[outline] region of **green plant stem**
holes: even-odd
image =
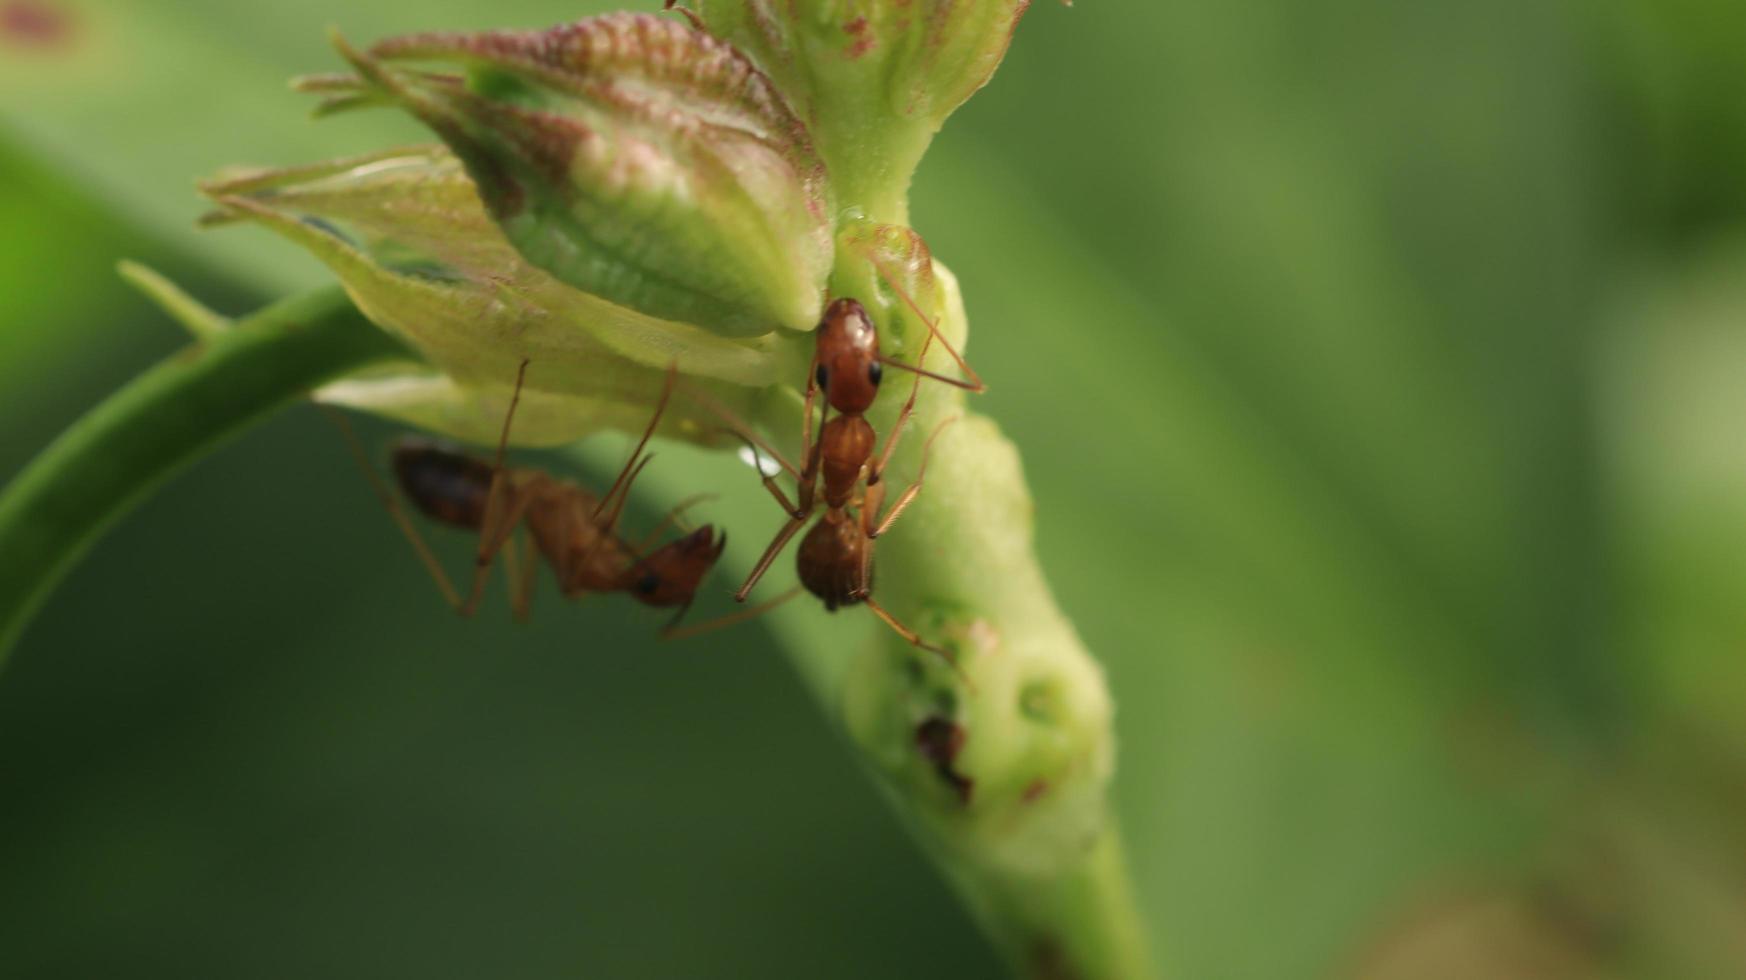
[[[184,350],[153,367],[85,415],[39,455],[0,494],[0,665],[31,617],[61,579],[108,526],[176,472],[226,440],[333,377],[378,361],[409,356],[404,348],[365,319],[338,288],[327,288],[275,304],[240,322],[224,334]]]
[[[1098,838],[1081,863],[1068,872],[1046,876],[999,873],[962,862],[947,854],[936,855],[950,880],[1018,976],[1040,980],[1143,980],[1154,975],[1143,926],[1136,912],[1118,829],[1111,827]]]
[[[965,412],[953,393],[925,400],[917,410],[915,442],[899,451],[898,473],[918,471],[924,434],[951,420],[931,450],[924,489],[889,535],[879,539],[876,598],[907,624],[953,650],[964,678],[887,630],[846,671],[837,695],[847,731],[912,829],[1020,977],[1086,980],[1141,980],[1154,975],[1106,792],[1114,770],[1113,707],[1102,672],[1056,605],[1032,550],[1030,500],[1016,450],[989,419]],[[956,725],[963,741],[948,766],[923,749],[922,725]]]
[[[919,635],[952,651],[953,666],[884,628],[843,668],[840,647],[796,648],[790,654],[825,706],[841,723],[897,809],[1020,977],[1085,980],[1144,980],[1154,974],[1107,793],[1115,766],[1113,705],[1103,673],[1057,605],[1034,553],[1033,507],[1017,450],[992,421],[968,410],[965,392],[939,383],[921,384],[913,417],[889,468],[888,507],[927,463],[923,487],[889,533],[877,539],[874,598]],[[917,323],[905,319],[852,262],[832,285],[835,294],[863,296],[880,305],[874,320],[892,328],[891,342],[905,351],[918,350]],[[943,289],[937,320],[942,333],[962,350],[969,330],[954,278],[936,263]],[[896,385],[873,412],[875,428],[889,436],[909,385]],[[936,347],[927,367],[949,373],[955,370]]]

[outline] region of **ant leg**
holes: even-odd
[[[504,473],[506,452],[514,416],[519,402],[530,360],[524,358],[519,367],[493,463],[491,484],[488,493],[472,579],[466,600],[460,609],[463,616],[471,616],[480,601],[486,576],[493,557],[526,509],[528,496],[508,488]],[[513,497],[506,505],[503,500],[503,493],[507,488]],[[506,512],[515,516],[505,523]]]
[[[742,418],[712,395],[692,385],[686,384],[687,394],[692,400],[722,419],[726,430],[755,445],[758,450],[775,460],[782,469],[798,479],[802,472],[766,441]]]
[[[894,451],[912,415],[919,392],[922,375],[918,372],[913,379],[911,391],[896,420],[877,462],[870,468],[867,479],[867,484],[869,488],[879,483]],[[930,333],[929,339],[924,340],[917,361],[925,358],[930,343],[933,338]]]
[[[338,426],[351,454],[364,473],[375,494],[386,508],[391,518],[412,546],[419,560],[430,574],[446,602],[458,611],[462,602],[451,580],[393,493],[384,483],[370,462],[368,455],[352,426],[342,413],[328,406],[317,404],[318,408]]]
[[[593,516],[597,519],[614,497],[622,491],[627,497],[631,485],[641,468],[638,460],[651,438],[668,405],[677,380],[677,361],[669,365],[657,405],[639,441],[612,485],[597,505]]]
[[[754,466],[758,471],[764,487],[787,513],[792,517],[798,517],[801,513],[798,507],[791,502],[775,481],[773,477],[763,471],[762,466],[762,457],[757,446],[740,433],[736,432],[752,452],[754,459]]]
[[[803,484],[807,483],[816,466],[812,409],[817,399],[817,354],[809,363],[807,386],[804,393],[802,417],[803,422],[801,452],[805,468],[798,468],[783,455],[757,434],[755,430],[734,412],[706,392],[693,386],[688,386],[688,392],[692,398],[726,422],[729,430],[751,445],[756,460],[760,451],[775,460],[781,468]],[[828,403],[820,408],[819,427],[823,424]],[[795,508],[780,497],[785,510],[793,513]],[[769,484],[759,465],[760,475]]]
[[[672,508],[645,538],[635,546],[634,553],[639,556],[645,554],[654,544],[669,526],[677,526],[683,531],[690,531],[681,519],[681,515],[690,508],[705,501],[716,499],[717,495],[712,493],[704,493],[685,498]]]
[[[803,408],[803,437],[802,448],[804,468],[797,468],[764,440],[738,416],[707,393],[694,387],[687,389],[694,399],[728,423],[728,429],[746,443],[753,453],[754,465],[764,486],[792,520],[803,521],[813,510],[820,459],[820,446],[813,440],[812,407],[817,395],[816,370],[810,370]],[[796,478],[798,502],[791,501],[770,476],[763,472],[762,454],[767,454],[784,470]],[[740,596],[740,601],[764,571],[759,568],[749,579]],[[828,412],[828,402],[820,406],[819,424],[821,429]],[[778,534],[784,542],[794,531],[785,529],[786,536]],[[816,365],[816,356],[811,363]]]
[[[481,526],[480,539],[476,554],[474,571],[465,604],[459,610],[463,616],[473,616],[483,596],[484,586],[492,562],[508,541],[525,516],[532,501],[532,495],[511,486],[498,496],[498,503],[488,501],[485,519]]]
[[[817,380],[819,368],[818,356],[816,350],[809,364],[803,402],[803,420],[802,457],[809,460],[810,455],[813,451],[812,409],[818,392]],[[824,411],[828,403],[820,409],[819,428],[821,432],[824,424]]]
[[[805,513],[799,516],[791,518],[779,531],[747,579],[733,597],[739,602],[744,602],[752,589],[768,570],[788,542],[807,523],[811,513]]]
[[[678,629],[678,623],[691,604],[687,603],[661,632],[662,639],[674,640],[690,638],[753,619],[774,609],[800,594],[801,586],[795,586],[774,599],[750,608],[731,613],[703,623]]]
[[[628,500],[629,488],[640,474],[653,459],[653,454],[649,454],[640,460],[624,485],[624,492],[618,496],[604,522],[601,521],[599,507],[587,519],[600,528],[602,537],[609,537],[614,534]]]
[[[822,459],[822,441],[812,441],[808,447],[805,466],[797,483],[797,507],[800,512],[810,514],[814,506]],[[830,410],[829,402],[820,405],[819,418],[819,430],[821,434]]]
[[[871,582],[874,541],[888,531],[917,496],[922,486],[932,445],[942,431],[957,419],[953,417],[945,420],[936,428],[924,445],[920,466],[915,479],[898,498],[882,519],[876,518],[883,504],[886,484],[869,482],[864,495],[860,512],[862,527],[868,539],[868,543],[861,556],[861,582]]]
[[[971,682],[951,653],[943,648],[926,642],[913,630],[904,625],[869,596],[863,599],[864,604],[892,629],[910,643],[919,648],[935,654],[940,657],[957,676],[969,686]]]
[[[934,442],[947,426],[956,421],[956,417],[945,419],[932,433],[924,446],[921,462],[915,479],[898,498],[883,519],[876,526],[867,531],[869,538],[875,538],[887,532],[918,494],[922,486],[930,451]],[[864,515],[872,514],[873,509],[869,507],[863,510]]]
[[[528,540],[523,530],[518,526],[514,533],[505,541],[504,550],[506,578],[512,613],[518,622],[527,622],[530,617],[532,592],[536,581],[538,552]]]
[[[901,285],[895,276],[880,262],[875,259],[870,259],[879,275],[929,329],[930,338],[938,340],[969,380],[955,379],[923,370],[920,357],[914,366],[881,358],[882,362],[977,393],[984,393],[987,386],[939,330],[937,324],[923,312],[917,303]]]
[[[527,616],[530,610],[534,591],[537,586],[539,563],[539,552],[534,543],[524,536],[522,540],[523,548],[522,563],[522,594],[519,598],[523,617]]]

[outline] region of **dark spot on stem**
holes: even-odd
[[[1046,937],[1033,942],[1030,948],[1031,969],[1027,975],[1040,980],[1079,980],[1081,975],[1070,963],[1067,955],[1061,944],[1054,939]]]
[[[967,738],[967,730],[949,719],[940,717],[930,717],[919,724],[915,733],[916,745],[922,756],[932,763],[937,773],[957,794],[961,803],[967,806],[973,797],[974,781],[956,771],[953,765]]]

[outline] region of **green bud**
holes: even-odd
[[[262,224],[305,248],[333,270],[364,314],[423,354],[429,364],[400,366],[343,382],[323,392],[329,400],[382,413],[471,441],[494,441],[520,362],[530,361],[526,396],[517,416],[516,442],[528,445],[565,443],[602,428],[636,428],[644,424],[670,364],[729,406],[744,410],[753,390],[781,377],[785,363],[775,337],[733,341],[684,323],[662,321],[567,286],[526,262],[491,221],[464,169],[444,147],[412,147],[307,166],[233,174],[202,185],[220,209],[206,219],[209,225],[245,220]],[[665,426],[669,435],[714,442],[718,421],[686,399],[675,399]]]
[[[935,260],[925,241],[913,229],[900,225],[854,220],[844,222],[838,233],[838,266],[832,282],[834,290],[857,297],[874,313],[889,355],[908,356],[928,333],[924,314],[955,349],[963,349],[966,319],[950,305],[960,300],[942,290],[941,279],[951,274]],[[949,365],[942,350],[938,350],[936,367]]]
[[[491,216],[526,259],[568,285],[654,317],[689,322],[726,336],[757,336],[779,327],[809,331],[817,322],[831,261],[831,206],[824,167],[805,128],[767,78],[732,46],[671,19],[615,13],[544,31],[413,35],[384,41],[362,53],[335,39],[358,77],[308,79],[303,87],[328,94],[327,109],[392,102],[412,112],[450,146],[471,175]],[[408,67],[408,63],[458,65],[461,76]]]
[[[904,2],[837,0],[797,3],[786,0],[696,0],[696,15],[707,31],[741,48],[774,80],[811,131],[829,168],[841,202],[882,220],[905,221],[904,193],[917,162],[946,117],[986,83],[1002,59],[1029,0],[911,0]]]

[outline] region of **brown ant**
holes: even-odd
[[[677,373],[671,369],[657,407],[633,452],[604,497],[536,469],[505,466],[505,452],[528,364],[522,361],[493,463],[423,440],[403,439],[393,450],[392,463],[399,487],[423,514],[443,524],[479,532],[472,582],[463,599],[394,495],[375,472],[355,434],[338,413],[333,414],[375,490],[448,601],[462,616],[471,616],[477,608],[491,562],[503,550],[513,609],[518,619],[527,618],[538,557],[553,569],[563,596],[573,599],[592,592],[627,592],[644,605],[678,609],[663,633],[680,636],[677,626],[694,599],[699,584],[721,555],[727,540],[708,524],[644,555],[645,546],[700,497],[677,505],[642,546],[633,546],[616,535],[617,525],[631,487],[651,457],[642,454],[667,406]],[[515,546],[523,525],[534,546]]]
[[[892,360],[880,354],[877,330],[864,306],[854,298],[840,297],[828,306],[818,328],[804,399],[802,447],[805,468],[797,469],[728,415],[750,447],[766,488],[789,516],[734,597],[742,603],[794,535],[807,525],[817,508],[821,478],[824,514],[802,540],[796,557],[800,582],[831,610],[862,603],[909,643],[938,655],[957,668],[949,651],[925,641],[872,598],[875,540],[889,530],[922,489],[928,451],[946,422],[930,434],[916,478],[880,517],[886,494],[884,473],[914,408],[922,377],[926,377],[979,393],[987,388],[891,275],[875,263],[879,273],[930,329],[915,366]],[[877,436],[864,415],[877,397],[885,364],[914,373],[913,385],[882,451],[874,461]],[[929,344],[937,338],[971,380],[955,379],[921,369]],[[798,480],[798,502],[793,502],[761,467],[760,446]],[[817,441],[813,439],[812,407],[819,391],[825,395]],[[832,408],[839,414],[825,421]]]

